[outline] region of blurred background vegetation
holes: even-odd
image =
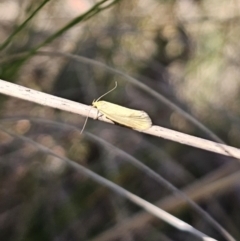
[[[110,89],[118,82],[118,88],[104,99],[117,104],[146,111],[151,117],[154,124],[204,138],[210,139],[209,135],[195,126],[182,115],[131,83],[122,76],[111,73],[107,69],[68,57],[56,55],[56,51],[87,57],[114,68],[136,79],[164,96],[200,121],[231,146],[240,147],[240,67],[240,0],[107,0],[103,1],[83,0],[34,1],[0,0],[0,78],[21,85],[78,102],[90,105],[92,101]],[[237,172],[240,166],[238,160],[158,138],[145,135],[123,127],[89,120],[84,135],[79,134],[86,118],[80,116],[1,95],[0,100],[0,125],[19,136],[25,136],[45,146],[56,153],[88,168],[145,199],[153,203],[159,203],[161,207],[205,233],[219,240],[226,240],[205,218],[183,202],[178,196],[174,196],[165,186],[158,183],[149,175],[133,166],[124,152],[135,157],[180,189],[187,189],[194,200],[237,239],[240,239],[240,188],[238,179],[226,179]],[[45,153],[24,140],[9,135],[2,129],[0,135],[0,240],[52,240],[56,241],[75,240],[113,241],[156,240],[198,240],[188,234],[175,229],[149,215],[133,204],[77,171],[57,158]],[[36,53],[37,48],[46,54]]]

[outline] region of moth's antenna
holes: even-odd
[[[98,98],[95,102],[99,101],[100,99],[108,94],[117,88],[117,80],[115,83],[115,87],[110,90]]]
[[[92,105],[88,112],[87,118],[86,118],[82,129],[80,133],[80,136],[82,134],[86,126],[88,118],[89,118],[89,114],[92,108]]]

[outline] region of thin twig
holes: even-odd
[[[0,79],[0,93],[18,98],[43,105],[66,111],[78,114],[87,117],[103,121],[114,124],[111,120],[108,119],[104,116],[98,116],[98,110],[90,106],[82,104],[68,100],[38,91],[15,84],[5,81]],[[150,129],[141,132],[151,135],[159,137],[181,143],[187,145],[192,146],[227,156],[236,157],[234,158],[240,159],[240,149],[229,146],[200,138],[158,126],[152,126]]]

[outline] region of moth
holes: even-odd
[[[100,99],[114,90],[117,86],[117,82],[116,81],[115,86],[115,87],[103,95],[98,98],[97,100],[92,102],[93,107],[97,108],[99,112],[109,119],[116,123],[141,131],[148,129],[152,126],[152,122],[149,116],[146,112],[139,110],[132,109],[128,108],[115,104],[105,101],[101,101]]]

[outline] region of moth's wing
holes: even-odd
[[[105,101],[99,101],[97,102],[93,102],[93,106],[94,106],[101,112],[105,111],[106,112],[114,114],[113,115],[117,114],[119,115],[123,115],[123,116],[129,113],[130,110],[131,112],[131,109],[115,104]]]
[[[152,122],[150,118],[147,113],[143,111],[135,110],[124,107],[104,101],[100,101],[95,103],[95,105],[101,113],[105,115],[108,118],[112,120],[117,123],[133,128],[139,130],[145,130],[151,127],[152,126]]]
[[[139,130],[145,130],[151,127],[152,126],[152,122],[150,118],[147,113],[143,111],[133,110],[132,110],[131,114],[128,116],[115,115],[117,118],[119,123],[133,128]]]
[[[116,122],[129,127],[139,130],[145,130],[151,127],[152,125],[151,119],[149,117],[145,112],[142,112],[138,114],[137,113],[133,113],[135,114],[130,116],[115,115],[112,115],[108,113],[105,113],[106,116],[110,119]]]

